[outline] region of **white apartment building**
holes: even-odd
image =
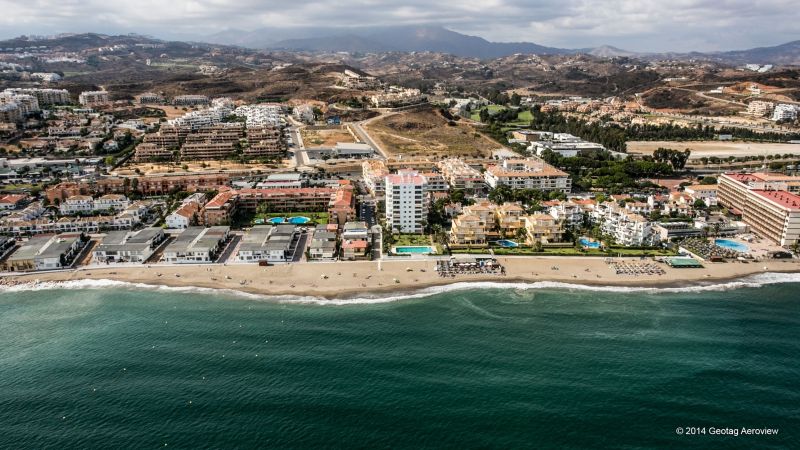
[[[792,120],[797,119],[797,107],[793,105],[787,104],[779,104],[774,107],[772,118],[773,121]]]
[[[749,103],[746,112],[748,114],[759,117],[764,117],[772,113],[775,106],[773,102],[762,101],[760,100],[756,100]]]
[[[568,227],[574,227],[579,226],[583,223],[584,215],[584,211],[582,206],[569,201],[563,202],[560,201],[555,204],[550,206],[548,212],[554,218],[563,222]]]
[[[117,194],[107,194],[94,200],[94,210],[103,211],[113,210],[114,211],[120,211],[126,209],[130,205],[130,201],[125,195]]]
[[[84,106],[91,106],[108,104],[110,101],[109,93],[106,91],[83,91],[79,96],[79,103]]]
[[[684,190],[686,194],[690,195],[693,200],[703,200],[703,201],[707,207],[712,207],[718,205],[717,196],[717,192],[719,187],[717,184],[707,185],[696,184],[694,185],[686,186]]]
[[[658,235],[653,229],[653,224],[641,215],[631,212],[621,207],[614,202],[605,202],[596,208],[593,218],[601,223],[601,228],[604,233],[612,237],[617,244],[624,246],[631,246],[636,247],[656,245],[660,239]]]
[[[485,181],[492,189],[502,185],[508,186],[514,189],[537,189],[545,191],[558,191],[566,193],[571,192],[571,180],[568,174],[548,164],[538,157],[532,157],[524,159],[505,159],[501,164],[489,166],[484,174]]]
[[[64,104],[69,104],[71,101],[70,95],[68,91],[64,89],[53,89],[31,88],[9,88],[4,91],[4,93],[33,95],[37,98],[39,105]]]
[[[93,251],[93,257],[96,262],[144,262],[151,257],[155,250],[166,237],[163,229],[153,227],[134,232],[124,230],[108,232],[101,240],[99,244]]]
[[[210,228],[198,227],[190,227],[184,230],[172,243],[168,244],[163,253],[163,261],[170,263],[209,263],[214,262],[219,253],[223,248],[224,243],[229,239],[230,227],[224,226],[215,226]]]
[[[0,93],[0,105],[15,105],[19,110],[19,112],[23,117],[40,111],[39,101],[37,97],[33,95],[5,92]]]
[[[400,173],[386,176],[385,181],[386,190],[385,207],[387,224],[393,230],[399,230],[404,233],[423,233],[422,221],[427,219],[428,210],[427,193],[427,182],[425,177],[413,171],[401,171]]]
[[[72,215],[92,212],[94,208],[94,200],[91,196],[85,195],[74,195],[62,201],[59,206],[59,210],[62,215]]]
[[[223,119],[231,113],[231,109],[223,106],[204,109],[199,111],[192,111],[182,116],[168,121],[168,124],[177,127],[185,127],[193,131],[202,128],[214,125],[221,123]]]
[[[92,196],[84,195],[78,195],[72,196],[64,200],[58,207],[62,215],[72,215],[84,213],[88,213],[94,211],[121,211],[129,207],[130,202],[126,196],[119,194],[108,194],[93,200]]]
[[[236,108],[233,112],[234,115],[245,118],[247,127],[260,126],[264,126],[279,127],[283,124],[281,116],[284,108],[280,105],[268,104],[257,104],[255,105],[244,105]]]

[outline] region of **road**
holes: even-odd
[[[234,254],[236,249],[238,249],[239,244],[242,238],[242,235],[234,234],[225,249],[221,252],[219,256],[214,262],[217,263],[224,263],[228,261]]]
[[[364,125],[368,125],[373,122],[397,114],[396,112],[394,113],[381,113],[381,115],[359,122],[354,122],[350,124],[360,140],[370,145],[385,159],[389,159],[389,154],[374,140],[364,128]]]
[[[301,233],[294,250],[292,262],[300,262],[304,260],[305,256],[305,251],[309,241],[310,233],[306,232],[307,233]]]
[[[353,129],[361,141],[370,145],[380,154],[383,159],[388,159],[389,157],[388,153],[372,139],[362,126],[380,117],[385,117],[383,116],[378,116],[378,117],[360,122],[354,122],[351,124]]]

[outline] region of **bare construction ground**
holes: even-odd
[[[120,167],[112,172],[113,175],[125,176],[144,175],[184,174],[217,172],[229,172],[233,173],[242,172],[252,172],[267,171],[274,169],[283,167],[283,164],[254,164],[252,163],[244,164],[233,161],[188,161],[175,164],[163,163],[133,163]],[[135,172],[138,168],[139,172]]]
[[[302,139],[306,148],[313,148],[317,147],[324,148],[330,148],[335,146],[338,142],[347,143],[352,143],[356,141],[353,135],[345,125],[341,127],[326,129],[313,129],[305,128],[301,130]]]
[[[646,154],[650,155],[657,149],[661,147],[679,150],[690,149],[692,153],[689,159],[699,159],[703,157],[716,157],[723,158],[732,156],[736,157],[778,155],[791,154],[800,155],[800,144],[765,143],[753,142],[698,141],[632,141],[627,143],[627,152],[633,154]]]
[[[485,157],[490,156],[492,151],[503,147],[499,144],[477,132],[474,128],[466,124],[455,122],[450,126],[447,120],[435,111],[431,110],[411,111],[393,115],[373,122],[366,126],[370,136],[380,144],[389,154],[422,157],[442,157],[451,156],[474,157]]]

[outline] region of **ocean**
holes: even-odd
[[[778,283],[779,277],[696,289],[604,289],[557,285],[462,285],[409,295],[324,302],[313,299],[275,299],[206,290],[147,289],[115,283],[75,284],[35,289],[13,289],[0,293],[0,448],[136,448],[614,448],[799,448],[800,436],[800,283]]]

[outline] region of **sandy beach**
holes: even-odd
[[[79,280],[110,280],[176,287],[190,287],[237,290],[254,294],[308,296],[332,299],[360,296],[378,296],[390,292],[408,292],[425,288],[461,282],[537,282],[546,281],[593,285],[637,287],[687,287],[730,280],[764,272],[800,272],[800,263],[793,261],[774,261],[746,263],[708,263],[703,269],[672,269],[663,264],[647,261],[665,270],[664,275],[631,275],[617,274],[602,258],[536,257],[505,257],[497,260],[506,267],[506,275],[459,275],[454,278],[441,278],[435,269],[435,261],[387,261],[377,262],[306,263],[265,267],[254,265],[173,265],[84,267],[69,271],[15,275],[7,275],[2,279],[4,284],[61,282]],[[636,257],[624,261],[642,262]]]

